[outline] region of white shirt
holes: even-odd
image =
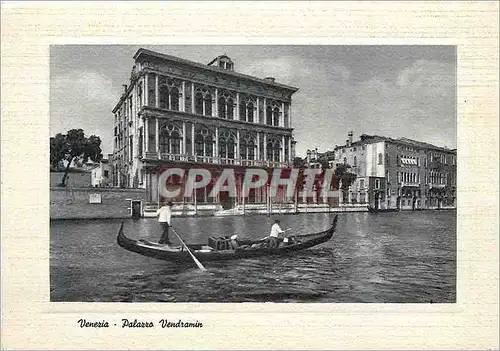
[[[158,217],[158,221],[161,223],[165,223],[166,221],[170,226],[171,221],[172,211],[170,206],[164,206],[159,209],[158,209],[156,213]]]
[[[280,233],[284,233],[284,232],[280,227],[278,223],[276,223],[272,225],[271,232],[270,236],[273,237],[278,237]]]

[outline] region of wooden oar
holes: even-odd
[[[256,239],[259,240],[263,240],[267,238],[269,238],[269,236],[267,236],[260,239]],[[283,231],[285,232],[291,230],[292,230],[292,228],[288,228]]]
[[[204,271],[208,271],[206,269],[201,263],[194,255],[188,247],[180,237],[175,230],[171,227],[170,227],[174,233],[191,256],[196,264],[200,270]]]

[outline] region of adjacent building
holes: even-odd
[[[110,167],[108,159],[103,159],[99,162],[90,170],[91,174],[91,187],[106,187],[110,186],[112,181],[110,173]]]
[[[235,69],[235,63],[226,55],[218,56],[207,64],[203,64],[140,48],[134,55],[135,63],[128,84],[124,86],[123,93],[113,110],[114,118],[114,144],[112,176],[115,187],[147,188],[149,202],[164,201],[158,197],[158,178],[161,171],[167,167],[189,167],[203,165],[214,170],[219,170],[223,167],[233,167],[239,178],[247,167],[284,168],[291,166],[294,156],[294,142],[292,124],[292,96],[298,89],[275,81],[272,77],[260,78],[238,73]],[[210,189],[206,188],[196,194],[196,200],[202,202],[218,202],[224,199],[207,199],[207,193]],[[250,193],[250,202],[266,202],[265,193]],[[180,202],[187,199],[173,199]]]
[[[427,143],[405,138],[396,139],[380,136],[363,134],[358,141],[353,141],[353,133],[349,132],[345,145],[335,147],[332,157],[328,161],[332,164],[345,164],[351,173],[355,173],[357,177],[346,195],[341,201],[345,203],[365,203],[369,206],[376,209],[436,209],[456,206],[456,150],[440,147]]]

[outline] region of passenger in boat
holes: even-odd
[[[237,241],[237,236],[236,234],[232,236],[231,235],[230,241],[231,239],[231,245],[233,249],[235,249],[240,246],[239,245]]]
[[[277,219],[273,225],[272,224],[269,240],[269,244],[271,248],[277,248],[279,245],[279,234],[284,233],[280,226],[280,220]]]
[[[162,231],[162,235],[159,241],[159,244],[165,244],[170,245],[171,243],[169,240],[169,228],[171,224],[172,209],[173,203],[169,201],[166,205],[157,210],[158,221],[161,227]]]

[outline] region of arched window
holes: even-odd
[[[170,93],[170,109],[172,110],[179,111],[179,91],[176,87],[172,87]]]
[[[278,126],[279,126],[280,112],[278,107],[275,107],[273,111],[273,125]]]
[[[218,107],[217,115],[219,118],[230,119],[234,119],[234,101],[232,93],[228,91],[223,90],[219,92],[219,93],[217,101]]]
[[[383,163],[383,155],[384,154],[380,153],[378,155],[378,165],[382,165]]]
[[[204,115],[207,116],[211,116],[212,114],[212,99],[211,94],[206,94],[204,98]]]
[[[252,122],[253,124],[253,109],[254,109],[252,101],[247,104],[247,116],[246,121],[248,122]]]
[[[256,146],[254,141],[252,137],[249,136],[248,138],[242,138],[240,141],[240,155],[241,159],[246,160],[254,160],[255,158],[255,148]]]
[[[268,125],[272,125],[272,110],[271,106],[267,106],[266,111],[266,124]]]
[[[161,86],[159,90],[159,107],[163,109],[168,109],[169,107],[169,94],[168,87],[166,86]]]
[[[203,115],[203,96],[201,92],[197,92],[195,95],[195,114]]]
[[[245,121],[247,120],[246,115],[246,106],[244,102],[240,102],[239,111],[239,116],[241,121]]]
[[[226,103],[224,98],[222,97],[221,96],[218,100],[218,117],[221,118],[226,118]]]
[[[195,138],[195,152],[197,156],[203,156],[212,157],[213,155],[213,138],[210,132],[205,128],[199,130],[196,135]]]
[[[267,143],[267,157],[268,161],[277,162],[281,161],[280,160],[279,155],[280,157],[280,142],[277,140],[270,139]]]
[[[232,133],[228,130],[224,130],[219,136],[219,157],[223,158],[224,159],[234,159],[235,157],[235,144],[236,146],[235,139],[236,139],[233,133]]]
[[[343,159],[343,164],[346,165],[347,165],[347,159],[345,156]]]
[[[357,158],[355,155],[353,161],[353,166],[356,167],[357,167]]]
[[[178,128],[172,125],[167,125],[161,129],[159,137],[160,145],[160,152],[170,154],[180,154],[181,150],[181,134]]]
[[[234,102],[232,98],[230,98],[227,100],[226,117],[228,119],[234,119]]]

